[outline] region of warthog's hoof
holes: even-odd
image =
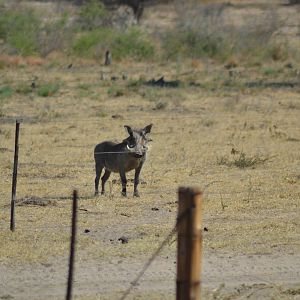
[[[99,195],[99,192],[97,191],[95,191],[94,195],[95,197]]]
[[[127,193],[123,191],[122,191],[121,195],[124,197],[127,197]]]
[[[136,191],[133,193],[133,197],[140,197],[140,195],[138,191]]]

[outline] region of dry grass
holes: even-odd
[[[158,89],[141,86],[131,89],[126,81],[118,80],[114,82],[99,79],[101,69],[111,75],[127,73],[130,80],[136,80],[140,77],[153,78],[163,74],[168,79],[176,78],[176,65],[148,67],[142,64],[113,66],[111,70],[98,66],[85,66],[77,67],[75,62],[73,69],[57,67],[27,67],[16,72],[8,68],[2,80],[16,86],[30,78],[28,74],[37,76],[41,82],[64,81],[58,93],[45,98],[15,92],[10,101],[1,103],[3,116],[0,120],[1,150],[1,162],[0,205],[2,212],[0,219],[0,263],[9,264],[35,262],[46,262],[56,257],[65,257],[69,246],[70,216],[71,205],[69,197],[73,188],[78,188],[80,197],[78,244],[80,258],[108,259],[117,257],[143,259],[152,253],[174,225],[177,208],[177,188],[181,185],[198,185],[204,189],[204,226],[209,229],[204,236],[204,248],[208,251],[257,254],[290,251],[299,253],[299,200],[300,196],[299,143],[299,85],[292,88],[244,87],[240,89],[240,82],[253,81],[258,74],[265,81],[269,80],[269,73],[263,78],[259,69],[252,69],[246,72],[230,86],[223,86],[224,77],[228,73],[219,67],[211,66],[194,74],[189,63],[178,72],[192,74],[194,80],[205,84],[201,87],[189,86],[189,77],[184,74],[181,78],[184,83],[178,90]],[[93,161],[93,148],[96,143],[108,139],[121,139],[125,136],[123,125],[143,126],[151,122],[154,124],[152,136],[153,140],[148,160],[142,172],[141,199],[120,198],[120,185],[112,181],[117,175],[111,178],[111,191],[107,185],[107,196],[97,198],[93,197],[94,166]],[[33,197],[55,201],[56,205],[38,206],[29,204],[16,207],[16,233],[9,233],[9,209],[14,133],[13,119],[22,116],[24,121],[21,126],[18,190],[18,198]],[[252,168],[242,168],[229,167],[218,164],[217,158],[231,155],[232,148],[253,157],[274,157]],[[277,79],[283,81],[294,80],[292,71],[285,70]],[[107,89],[112,86],[124,91],[124,95],[109,94]],[[174,254],[176,243],[171,243],[164,250],[166,254]],[[168,104],[162,109],[153,110],[155,104],[152,100]],[[128,244],[122,244],[117,240],[122,236],[128,237]],[[274,134],[274,127],[284,135]],[[134,190],[130,183],[129,194]],[[222,87],[213,90],[213,85]]]

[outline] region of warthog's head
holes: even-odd
[[[142,129],[136,130],[138,129],[133,129],[129,126],[126,125],[124,126],[127,131],[129,135],[129,137],[122,142],[126,142],[126,148],[128,152],[132,154],[136,157],[139,158],[143,157],[148,149],[147,144],[150,140],[147,136],[150,132],[152,127],[152,124],[149,125]]]

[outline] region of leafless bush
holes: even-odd
[[[246,18],[236,22],[231,22],[230,17],[238,18],[236,9],[230,4],[222,4],[218,3],[210,4],[203,4],[195,0],[185,1],[181,1],[177,0],[175,3],[179,13],[180,19],[178,23],[177,32],[170,40],[166,39],[167,42],[173,42],[173,47],[168,47],[177,50],[172,53],[183,51],[187,55],[194,57],[201,56],[207,56],[224,60],[234,55],[248,58],[255,57],[259,60],[267,57],[273,59],[281,59],[286,57],[282,47],[274,43],[274,38],[281,25],[276,10],[271,8],[260,15],[250,14]],[[176,41],[178,46],[176,49]]]
[[[60,50],[67,49],[71,45],[74,34],[74,29],[70,26],[66,26],[65,21],[61,20],[54,23],[47,24],[39,33],[38,38],[38,45],[39,53],[44,57],[50,53],[56,50]]]

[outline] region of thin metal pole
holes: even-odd
[[[71,300],[72,298],[72,287],[73,283],[74,263],[75,258],[76,238],[76,233],[77,227],[76,229],[77,221],[77,196],[78,198],[77,190],[74,190],[73,193],[72,217],[72,224],[71,235],[70,250],[69,263],[68,284],[67,289],[66,300]]]
[[[11,211],[10,226],[10,230],[13,231],[15,230],[15,205],[16,197],[17,177],[18,166],[19,140],[19,135],[20,121],[16,119],[15,141],[15,145],[14,160],[13,172],[12,181],[12,188],[11,207]]]
[[[201,196],[202,194],[200,190],[195,188],[187,188],[181,187],[179,190],[179,199],[178,216],[185,215],[185,217],[182,221],[178,223],[178,239],[177,264],[176,300],[200,300],[201,294],[201,280],[200,282],[202,247],[201,220],[202,210],[201,212],[202,201]]]

